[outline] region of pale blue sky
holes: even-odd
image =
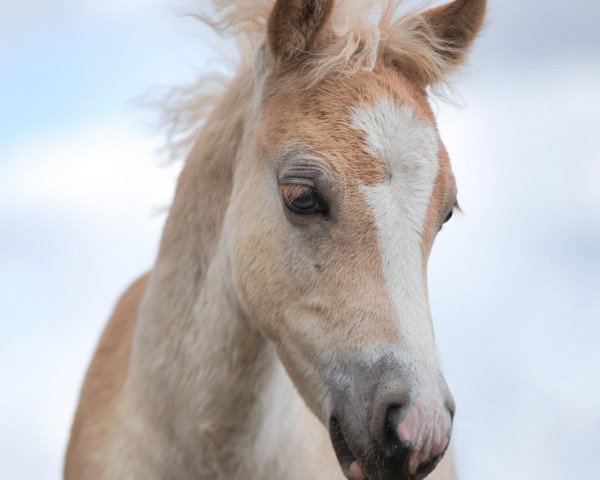
[[[466,71],[456,83],[464,108],[437,102],[441,130],[453,160],[464,216],[454,219],[438,238],[430,267],[431,299],[441,358],[459,407],[454,441],[462,480],[510,480],[594,478],[600,470],[600,271],[600,165],[598,147],[600,124],[600,2],[491,0],[491,19]],[[0,244],[0,478],[5,479],[59,479],[63,452],[81,380],[99,334],[118,295],[131,279],[151,266],[165,215],[159,212],[170,203],[177,167],[159,168],[161,137],[144,127],[151,115],[137,110],[131,100],[152,87],[183,83],[208,66],[215,38],[193,20],[177,17],[170,0],[73,0],[0,2]]]

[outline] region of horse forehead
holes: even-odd
[[[345,153],[348,159],[342,166],[349,170],[349,174],[363,184],[374,185],[386,182],[402,164],[416,157],[431,156],[429,152],[422,152],[422,142],[425,138],[427,146],[437,142],[437,131],[433,114],[424,91],[394,70],[383,67],[368,75],[358,75],[354,80],[341,85],[337,97],[339,103],[332,109],[333,123],[350,127],[339,129],[339,136],[354,151]],[[327,92],[331,98],[331,85]],[[332,101],[325,98],[326,103]]]
[[[427,139],[426,145],[437,143],[437,133],[435,118],[427,100],[426,93],[398,74],[382,69],[376,73],[366,73],[346,78],[327,79],[314,89],[298,90],[293,96],[279,84],[273,96],[275,100],[266,111],[265,131],[268,145],[280,145],[276,149],[288,149],[290,145],[303,145],[318,153],[340,174],[349,182],[367,185],[376,185],[388,181],[395,171],[408,160],[423,156],[422,139]]]
[[[309,114],[309,121],[313,122],[313,128],[324,151],[333,154],[331,160],[336,168],[347,178],[354,179],[364,185],[375,185],[388,182],[395,175],[406,169],[423,167],[432,171],[431,164],[439,164],[439,138],[433,114],[425,98],[404,86],[393,89],[387,85],[383,87],[377,82],[372,82],[375,87],[360,91],[362,95],[354,91],[340,91],[336,100],[326,99],[326,108]]]
[[[420,182],[434,183],[438,171],[440,150],[438,134],[434,125],[416,111],[412,105],[399,102],[389,97],[382,97],[371,104],[352,107],[349,113],[349,121],[353,128],[363,135],[363,150],[378,161],[386,172],[386,178],[381,182],[363,182],[369,185],[389,181],[398,176],[405,179]]]

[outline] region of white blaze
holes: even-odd
[[[439,145],[438,136],[434,128],[418,118],[410,107],[400,105],[389,99],[384,99],[369,107],[354,108],[352,112],[352,125],[366,133],[366,151],[384,161],[388,168],[389,180],[379,185],[362,187],[377,224],[385,283],[398,316],[398,326],[403,346],[427,364],[431,362],[434,354],[433,335],[430,323],[422,256],[422,238],[426,216],[439,168]]]

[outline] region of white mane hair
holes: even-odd
[[[389,58],[434,88],[444,83],[455,66],[444,59],[443,53],[451,51],[452,45],[436,36],[425,19],[417,14],[428,2],[424,0],[419,8],[404,9],[405,0],[337,0],[331,17],[329,35],[323,44],[309,55],[303,65],[303,84],[297,88],[305,88],[317,83],[326,76],[333,73],[350,75],[363,70],[370,71],[383,56]],[[162,104],[160,121],[167,131],[167,145],[171,158],[180,158],[189,148],[229,79],[222,74],[208,73],[189,85],[171,89]],[[207,0],[201,10],[189,14],[209,26],[222,37],[235,39],[238,48],[238,70],[253,59],[253,52],[266,41],[267,25],[275,0]]]

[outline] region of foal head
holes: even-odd
[[[243,149],[237,163],[227,225],[235,290],[245,313],[273,344],[302,397],[328,428],[343,471],[351,478],[419,479],[431,472],[446,450],[452,430],[454,401],[438,368],[428,302],[426,264],[435,237],[456,206],[456,187],[425,89],[462,62],[483,21],[486,0],[461,0],[397,21],[383,19],[374,36],[352,30],[341,36],[333,0],[278,0],[269,17],[266,41],[255,56],[255,97],[245,127]],[[344,15],[362,15],[356,9]]]

